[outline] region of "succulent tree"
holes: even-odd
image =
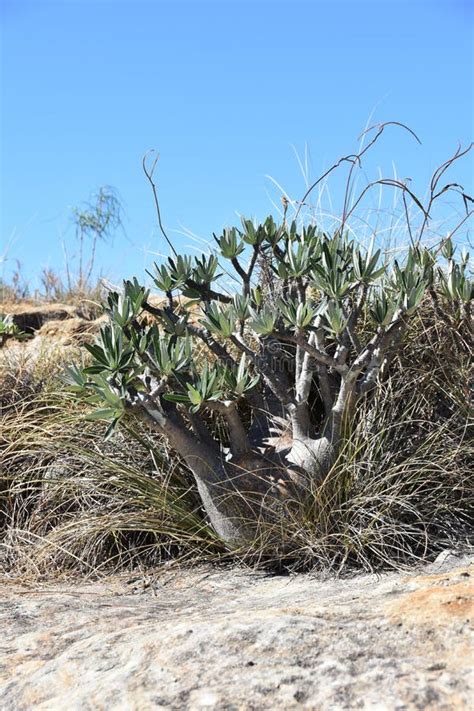
[[[451,238],[429,249],[415,240],[402,261],[385,259],[379,249],[364,248],[349,236],[343,225],[331,233],[295,221],[278,224],[269,216],[262,225],[247,219],[216,237],[216,253],[195,257],[176,255],[154,268],[153,281],[164,298],[151,300],[149,291],[135,279],[124,282],[123,290],[109,293],[106,309],[109,319],[95,345],[86,346],[93,359],[88,368],[70,368],[70,380],[76,390],[88,392],[90,401],[101,406],[90,417],[110,421],[109,434],[128,415],[144,417],[170,444],[191,469],[208,518],[217,533],[231,546],[250,541],[269,523],[278,520],[302,502],[329,473],[363,398],[367,398],[386,374],[402,340],[406,326],[424,298],[447,299],[458,304],[459,318],[468,319],[472,290],[466,254],[457,259]],[[263,289],[259,283],[264,269],[274,275]],[[232,275],[235,287],[225,290],[223,274]]]

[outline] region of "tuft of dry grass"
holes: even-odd
[[[110,442],[104,442],[104,427],[83,419],[86,411],[67,391],[58,389],[58,375],[63,364],[63,354],[55,353],[31,370],[22,362],[18,362],[16,372],[9,371],[9,380],[2,393],[3,424],[0,442],[4,464],[0,478],[0,549],[5,567],[18,573],[40,575],[76,569],[84,573],[97,573],[103,569],[155,563],[174,557],[184,557],[198,549],[205,557],[207,549],[217,552],[223,548],[204,521],[188,472],[170,457],[165,442],[156,440],[139,422],[132,430],[124,429]]]

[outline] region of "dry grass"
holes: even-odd
[[[66,285],[58,273],[50,269],[44,269],[41,278],[41,288],[32,290],[21,274],[21,267],[18,267],[11,280],[7,282],[0,278],[0,313],[9,314],[20,314],[40,308],[44,308],[52,310],[57,306],[74,307],[81,316],[89,320],[95,319],[102,311],[101,305],[104,299],[106,290],[100,280],[94,283],[80,287],[77,281]]]
[[[370,570],[406,566],[435,555],[443,548],[468,544],[469,523],[473,510],[474,483],[471,468],[473,443],[469,420],[470,350],[466,341],[470,334],[454,333],[438,321],[427,304],[415,319],[390,376],[367,406],[348,436],[339,460],[320,488],[311,493],[310,505],[277,522],[276,530],[266,531],[252,549],[229,554],[206,523],[190,471],[170,452],[166,443],[140,423],[132,423],[109,442],[103,441],[104,426],[83,420],[86,409],[61,387],[59,377],[65,363],[72,359],[74,351],[51,350],[29,363],[19,357],[3,358],[1,366],[2,448],[4,462],[0,482],[0,552],[5,566],[12,574],[49,575],[76,569],[91,575],[117,568],[155,565],[169,559],[238,560],[248,564],[290,569],[316,568],[342,572],[355,568]],[[267,544],[277,537],[281,544],[276,548]]]
[[[58,390],[58,376],[73,354],[55,351],[40,358],[32,369],[24,361],[9,362],[2,392],[3,420],[1,443],[4,463],[0,487],[1,495],[0,524],[2,531],[1,548],[5,565],[20,572],[39,574],[74,568],[87,572],[142,562],[155,563],[173,556],[184,556],[198,549],[205,553],[208,546],[217,548],[214,535],[205,524],[187,472],[170,457],[165,443],[157,440],[139,423],[132,429],[119,432],[112,442],[105,443],[103,426],[84,421],[85,409],[63,390]]]

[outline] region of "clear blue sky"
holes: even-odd
[[[2,16],[1,230],[5,277],[19,259],[26,275],[33,280],[43,266],[63,267],[61,240],[73,241],[68,209],[88,198],[91,191],[106,183],[118,189],[124,203],[126,236],[118,234],[113,247],[99,252],[99,265],[111,279],[143,273],[153,258],[146,250],[165,252],[165,245],[157,229],[151,193],[141,170],[141,157],[148,148],[156,148],[161,156],[157,177],[164,221],[179,249],[193,243],[179,232],[181,224],[205,239],[225,225],[237,222],[236,212],[261,218],[273,210],[270,197],[278,202],[280,193],[265,176],[273,175],[294,198],[300,198],[306,189],[291,145],[302,154],[307,143],[311,157],[311,176],[315,176],[336,158],[357,148],[357,137],[375,108],[374,121],[397,120],[409,124],[422,138],[422,147],[400,131],[391,130],[369,164],[390,172],[393,158],[402,177],[413,176],[413,187],[423,193],[431,169],[449,155],[459,141],[465,144],[473,138],[473,10],[468,0],[429,0],[364,2],[275,0],[193,2],[78,0],[1,0]],[[464,162],[452,176],[472,190],[472,159]],[[337,201],[339,187],[330,188]]]

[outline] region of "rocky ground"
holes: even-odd
[[[235,569],[200,568],[189,570],[166,568],[152,577],[130,579],[114,577],[100,582],[30,585],[5,578],[1,581],[0,708],[10,711],[71,709],[145,711],[149,709],[384,709],[470,709],[473,697],[472,574],[472,558],[446,553],[421,571],[325,580],[309,575],[282,577]]]
[[[199,568],[184,570],[172,566],[146,578],[111,577],[99,582],[29,583],[0,574],[0,711],[145,711],[153,709],[317,709],[335,711],[339,709],[474,709],[474,647],[471,623],[473,609],[472,558],[446,553],[424,569],[408,574],[367,575],[341,579],[323,579],[309,575],[281,577],[236,569]],[[22,354],[34,362],[40,353],[52,346],[73,346],[93,338],[102,322],[72,307],[56,305],[45,308],[17,307],[15,321],[35,337],[22,344],[10,340],[2,353],[7,358]]]

